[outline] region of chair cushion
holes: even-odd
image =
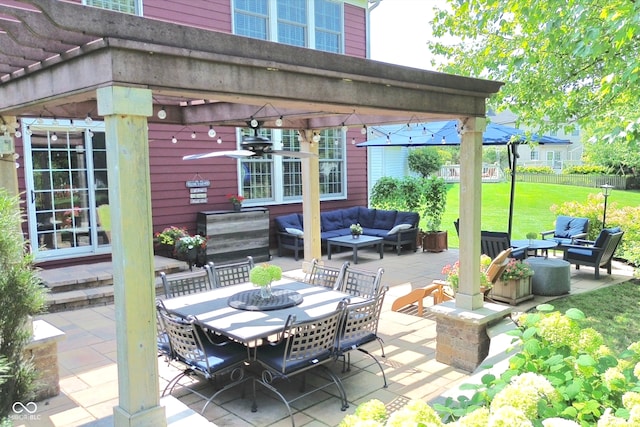
[[[339,343],[339,348],[337,349],[340,353],[344,353],[362,346],[377,339],[376,335],[373,333],[367,333],[367,334],[360,336],[350,340],[341,340]]]
[[[566,259],[572,262],[580,261],[587,262],[594,262],[594,252],[590,249],[587,248],[583,249],[571,248],[567,250]]]
[[[575,218],[571,218],[566,231],[566,233],[569,235],[565,237],[570,237],[579,234],[586,233],[588,230],[588,226],[589,220],[586,218],[577,217]]]
[[[282,232],[286,231],[286,228],[293,228],[303,230],[303,224],[301,223],[299,214],[293,213],[294,214],[289,214],[281,216],[275,217],[274,221],[278,227],[278,230]]]
[[[321,231],[331,231],[344,228],[349,226],[352,224],[343,224],[343,218],[341,210],[337,210],[333,211],[325,212],[321,213]]]
[[[210,370],[212,372],[227,368],[245,361],[248,357],[246,346],[230,341],[222,345],[217,345],[211,344],[207,339],[203,340],[203,345],[207,354],[207,358]],[[206,373],[207,369],[204,359],[202,359],[192,364]]]
[[[388,237],[395,240],[395,236],[391,235],[390,237],[388,234],[389,229],[368,228],[363,228],[363,234],[367,235],[368,236],[380,237],[384,238]]]
[[[358,218],[360,225],[364,228],[375,228],[375,217],[376,209],[370,209],[363,207],[359,207]]]
[[[373,228],[384,229],[388,231],[394,227],[396,219],[397,211],[393,210],[385,210],[377,209],[375,212],[375,220]]]
[[[283,342],[274,346],[262,346],[257,349],[256,355],[259,361],[268,366],[274,370],[285,374],[305,368],[312,365],[318,364],[330,358],[332,353],[328,350],[324,350],[321,352],[314,355],[313,360],[310,354],[308,358],[294,361],[291,360],[287,361],[285,366],[284,356],[286,341]]]
[[[568,238],[572,236],[569,234],[570,224],[573,217],[563,216],[562,215],[557,217],[554,235],[556,237]]]
[[[398,211],[396,217],[395,221],[394,226],[402,224],[409,224],[413,227],[417,226],[419,219],[419,214],[415,212],[406,212]]]

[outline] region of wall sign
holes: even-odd
[[[210,180],[201,179],[203,178],[197,173],[194,179],[186,181],[186,186],[190,191],[190,204],[204,204],[208,202],[207,193],[208,187],[211,185]]]

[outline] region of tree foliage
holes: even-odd
[[[439,170],[442,165],[442,161],[441,156],[437,149],[426,147],[423,147],[411,150],[408,156],[408,165],[410,170],[414,172],[419,173],[422,177],[426,178],[435,172]]]
[[[640,106],[637,102],[637,85],[640,73],[640,2],[624,0],[595,1],[575,0],[447,0],[447,7],[436,11],[432,31],[436,39],[429,44],[433,52],[449,60],[443,71],[506,82],[504,86],[491,102],[498,111],[508,108],[517,114],[521,123],[541,131],[555,130],[568,123],[569,129],[577,124],[596,140],[603,140],[607,136],[626,145],[630,134],[624,131],[640,117]],[[444,42],[450,39],[457,40],[452,43]]]

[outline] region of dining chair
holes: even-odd
[[[333,267],[320,264],[318,260],[314,258],[311,263],[311,267],[310,272],[305,275],[303,282],[313,285],[327,287],[333,289],[340,289],[344,276],[346,270],[350,264],[348,261],[343,263],[341,267]]]
[[[348,407],[346,392],[342,383],[338,376],[324,365],[335,360],[335,344],[340,321],[346,302],[342,300],[333,312],[326,315],[303,321],[297,322],[294,316],[289,316],[276,342],[263,345],[256,349],[255,358],[264,369],[261,375],[256,377],[254,381],[276,394],[285,404],[289,413],[292,425],[296,427],[290,404],[315,392],[323,389],[333,384],[337,387],[341,400],[341,410],[345,411]],[[288,400],[272,383],[280,379],[289,380],[299,374],[303,375],[300,393]],[[318,368],[330,378],[322,377],[327,381],[321,384],[314,382],[314,390],[304,391],[306,383],[304,376],[309,370]]]
[[[366,299],[373,298],[377,295],[381,283],[381,279],[384,272],[384,268],[379,268],[375,271],[354,268],[350,267],[346,268],[342,286],[340,290],[345,293]]]
[[[214,289],[214,285],[209,265],[205,265],[202,269],[197,269],[193,271],[177,273],[168,275],[162,271],[160,274],[163,285],[165,297],[170,298]]]
[[[385,373],[382,365],[374,355],[363,347],[364,345],[377,340],[382,353],[382,357],[386,357],[384,352],[383,341],[377,334],[379,320],[385,295],[388,290],[388,286],[384,286],[376,296],[363,302],[348,303],[343,312],[336,341],[336,357],[342,358],[343,362],[343,373],[349,371],[351,366],[350,355],[350,351],[357,350],[371,357],[378,366],[383,376],[384,388],[388,386]]]
[[[222,387],[217,389],[211,396],[207,396],[190,386],[183,385],[182,387],[206,401],[201,411],[202,414],[217,395],[250,379],[249,377],[245,377],[244,366],[249,358],[248,348],[241,344],[225,339],[218,342],[210,338],[211,334],[205,333],[197,323],[197,318],[190,316],[186,318],[166,310],[161,300],[156,306],[166,330],[173,355],[173,362],[177,362],[182,365],[182,371],[168,382],[161,396],[172,393],[183,377],[195,375],[209,381],[214,380],[218,375],[229,374],[229,380]]]
[[[166,331],[162,317],[160,313],[161,309],[166,311],[162,302],[163,301],[156,297],[156,319],[157,341],[157,345],[158,357],[164,357],[165,361],[170,362],[173,358],[173,352],[170,344],[169,337]]]
[[[213,283],[216,288],[250,282],[250,272],[254,265],[253,259],[251,256],[247,256],[245,261],[233,263],[221,264],[216,264],[210,261],[209,264],[213,279]]]

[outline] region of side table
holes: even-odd
[[[566,261],[559,259],[540,257],[531,257],[526,260],[531,266],[534,271],[532,279],[532,293],[536,295],[547,296],[553,296],[562,295],[570,292],[570,263]]]

